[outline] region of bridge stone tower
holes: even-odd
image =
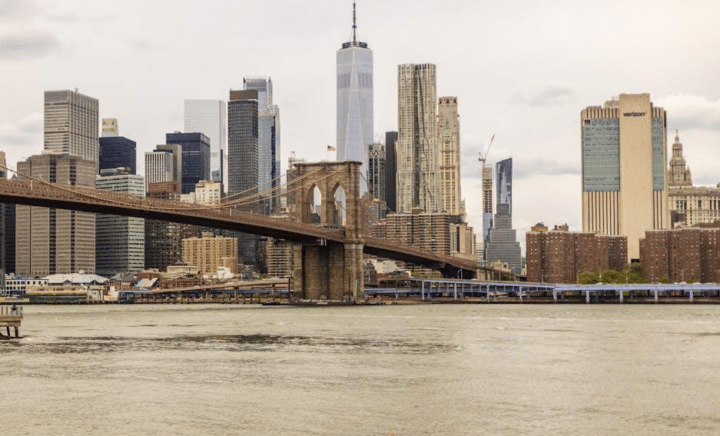
[[[320,240],[310,244],[296,244],[294,250],[293,282],[295,291],[301,293],[303,299],[316,299],[356,301],[362,298],[364,289],[363,268],[363,254],[364,242],[363,233],[365,216],[360,195],[360,174],[361,162],[353,161],[340,162],[296,163],[295,170],[288,181],[288,191],[291,202],[294,197],[296,221],[331,227],[343,227],[345,235],[344,242]]]

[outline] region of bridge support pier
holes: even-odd
[[[294,269],[293,278],[295,291],[300,293],[300,298],[310,300],[357,301],[362,300],[364,291],[363,256],[363,243],[349,243],[341,244],[329,242],[325,244],[304,245],[296,244],[294,250]]]

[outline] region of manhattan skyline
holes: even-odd
[[[581,229],[580,110],[623,93],[649,93],[654,103],[667,111],[668,131],[681,130],[685,155],[696,185],[716,185],[720,180],[716,162],[720,160],[720,85],[716,80],[720,56],[714,48],[714,21],[720,7],[710,2],[647,1],[580,4],[565,1],[503,4],[455,0],[416,2],[358,1],[358,39],[367,42],[374,50],[375,136],[397,129],[397,66],[406,63],[436,63],[438,95],[458,96],[461,127],[462,190],[469,223],[479,233],[482,226],[481,165],[476,159],[493,134],[497,135],[487,160],[489,165],[510,157],[514,159],[513,226],[521,235],[539,220],[549,225],[568,223],[573,230]],[[288,1],[240,5],[233,2],[210,1],[198,6],[174,3],[111,2],[0,0],[0,67],[8,85],[0,105],[0,146],[10,167],[43,149],[43,91],[76,88],[100,101],[100,118],[117,118],[123,135],[137,142],[137,154],[152,151],[166,133],[183,129],[183,103],[185,99],[226,99],[229,88],[241,89],[243,76],[270,76],[275,83],[274,100],[283,110],[282,173],[291,152],[310,161],[327,159],[326,145],[335,145],[336,96],[335,55],[338,45],[351,37],[349,14],[353,1],[319,1],[301,4]],[[236,15],[263,17],[233,26]]]

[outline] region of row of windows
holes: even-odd
[[[373,78],[372,74],[364,73],[358,73],[357,78],[358,86],[361,88],[373,88]],[[337,76],[337,89],[343,89],[351,87],[352,83],[351,78],[351,73],[345,73]]]
[[[619,121],[615,119],[594,119],[584,120],[582,132],[583,138],[583,188],[585,192],[610,191],[619,191]]]
[[[676,210],[689,210],[688,205],[693,205],[693,200],[687,201],[689,200],[675,200],[675,206]],[[720,200],[716,199],[706,200],[708,210],[720,210]],[[696,202],[697,206],[697,210],[702,210],[704,203],[702,199],[697,199]]]

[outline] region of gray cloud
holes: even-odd
[[[62,23],[70,24],[78,22],[80,17],[76,13],[70,12],[61,12],[57,13],[51,13],[44,16],[47,20]]]
[[[663,107],[667,111],[668,127],[671,130],[675,128],[684,129],[716,129],[720,128],[720,101],[712,101],[703,96],[691,95],[671,95],[666,97],[658,99],[656,105]]]
[[[516,179],[522,179],[534,175],[542,174],[543,175],[576,175],[580,174],[580,163],[570,162],[564,162],[552,160],[540,159],[528,160],[526,159],[514,160],[513,164],[513,174]]]
[[[531,107],[537,107],[561,105],[574,101],[577,97],[577,92],[573,87],[564,85],[551,85],[538,93],[530,95],[527,95],[520,93],[515,94],[511,99],[511,104],[520,104],[527,105]]]
[[[43,13],[43,18],[50,21],[66,24],[83,24],[104,25],[117,19],[117,14],[110,12],[91,13],[84,15],[74,10],[67,11],[62,10],[60,11],[54,11]]]
[[[34,1],[26,0],[0,0],[0,20],[16,20],[26,18],[34,15],[35,11]]]
[[[133,48],[139,51],[145,51],[150,50],[154,48],[153,44],[149,42],[149,40],[145,38],[141,39],[131,40],[127,43]]]
[[[14,150],[18,147],[33,145],[37,144],[37,138],[42,136],[44,128],[43,123],[43,115],[40,113],[32,113],[14,124],[8,123],[0,124],[0,149],[7,151]]]
[[[541,158],[535,159],[531,157],[513,157],[513,175],[516,180],[524,179],[536,175],[576,175],[580,174],[580,163],[553,160]],[[463,164],[462,168],[463,176],[477,179],[481,179],[482,175],[482,164],[477,159],[476,155],[474,161],[464,157],[467,155],[463,152]],[[496,162],[503,159],[492,159],[491,157],[487,165],[494,167]]]
[[[44,133],[44,119],[43,114],[37,112],[24,117],[18,124],[18,130],[24,133],[35,134]]]
[[[44,57],[60,49],[60,42],[52,35],[46,32],[34,31],[23,34],[10,34],[0,35],[0,60],[17,60]]]

